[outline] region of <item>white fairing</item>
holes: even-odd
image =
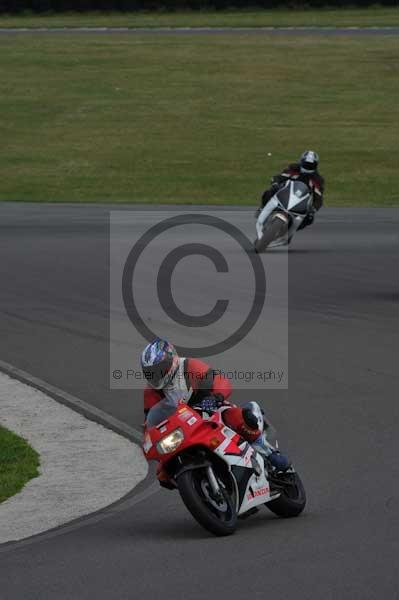
[[[233,438],[237,437],[237,433],[225,426],[222,433],[225,435],[226,440],[216,448],[215,453],[219,455],[227,464],[235,482],[236,488],[237,508],[237,514],[242,514],[253,508],[270,500],[270,490],[267,471],[262,455],[255,451],[247,441],[242,443],[238,446],[242,451],[241,455],[233,454],[228,453],[228,448]],[[238,467],[248,469],[248,480],[244,482],[245,490],[240,489],[240,485],[235,476],[233,467]]]
[[[263,228],[264,224],[269,216],[280,204],[277,198],[274,195],[270,200],[265,206],[259,215],[256,224],[256,228],[258,239],[261,239],[263,232]]]
[[[310,193],[306,196],[300,195],[296,195],[294,189],[294,181],[289,181],[286,185],[290,187],[290,194],[287,208],[284,207],[279,201],[275,194],[267,203],[261,212],[256,222],[256,230],[258,241],[262,238],[265,223],[272,212],[277,208],[286,214],[289,214],[291,218],[291,223],[287,232],[285,235],[273,241],[269,246],[270,248],[287,244],[289,239],[292,237],[306,216],[302,214],[295,214],[295,206],[307,199],[310,199]]]

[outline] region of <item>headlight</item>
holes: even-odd
[[[157,445],[158,450],[161,454],[165,454],[170,453],[175,451],[178,446],[183,442],[184,436],[182,429],[178,428],[160,440]]]

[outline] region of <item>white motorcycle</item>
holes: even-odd
[[[256,224],[256,229],[257,237],[254,243],[255,251],[259,253],[263,252],[268,248],[285,245],[289,243],[296,231],[298,230],[309,213],[313,212],[313,200],[311,192],[307,185],[302,182],[293,180],[289,180],[284,186],[280,188],[268,202],[258,216]]]

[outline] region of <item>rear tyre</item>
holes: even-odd
[[[304,487],[298,474],[294,472],[295,473],[288,473],[274,478],[270,477],[270,482],[273,486],[273,490],[280,491],[280,497],[265,504],[275,515],[286,518],[295,517],[302,513],[306,504],[306,495]]]
[[[226,485],[218,479],[222,492],[223,498],[218,501],[212,497],[205,469],[198,469],[188,470],[178,476],[177,483],[180,494],[185,505],[189,511],[202,527],[217,536],[225,536],[233,534],[237,525],[237,515],[235,505],[235,499],[233,494],[229,492]]]
[[[258,253],[264,252],[271,242],[278,238],[283,236],[287,231],[288,227],[287,223],[283,222],[280,218],[276,217],[271,222],[265,226],[262,237],[263,238],[255,240],[255,251]]]

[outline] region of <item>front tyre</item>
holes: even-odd
[[[288,224],[276,216],[270,223],[266,223],[266,225],[264,228],[263,234],[261,238],[255,240],[255,251],[258,253],[264,252],[267,248],[274,240],[283,236],[287,232],[288,228]]]
[[[304,487],[300,478],[296,472],[292,472],[273,477],[270,477],[270,482],[273,486],[273,489],[280,492],[280,497],[265,504],[276,515],[286,518],[295,517],[302,513],[306,504],[306,495]]]
[[[177,483],[180,494],[185,505],[189,511],[202,527],[217,536],[224,536],[233,534],[237,525],[237,516],[234,495],[229,492],[226,485],[218,478],[223,498],[215,499],[212,495],[207,477],[206,470],[201,468],[191,469],[184,471],[177,479]]]

